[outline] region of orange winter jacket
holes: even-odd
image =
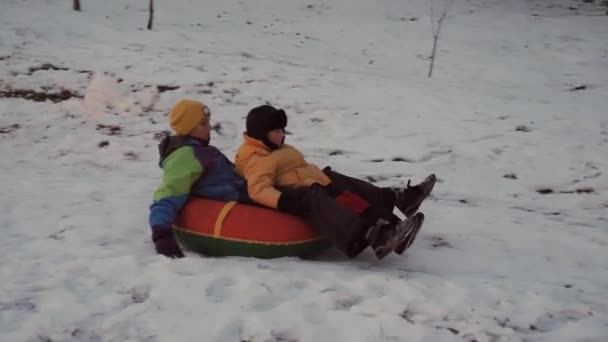
[[[248,193],[252,200],[268,207],[277,208],[279,198],[281,194],[274,186],[289,187],[295,187],[309,186],[315,183],[327,186],[332,181],[316,165],[308,163],[304,158],[301,152],[292,146],[286,144],[275,150],[271,150],[262,142],[244,134],[244,141],[238,150],[235,159],[237,171],[246,178],[248,185]]]

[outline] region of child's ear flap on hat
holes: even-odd
[[[282,109],[280,109],[275,112],[277,121],[282,128],[285,128],[287,125],[287,117],[285,111]]]

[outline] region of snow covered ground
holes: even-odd
[[[83,12],[72,12],[69,1],[0,0],[0,300],[0,341],[608,341],[608,7],[600,1],[540,0],[454,0],[443,23],[433,77],[427,77],[432,40],[431,7],[436,21],[444,0],[366,0],[157,1],[153,31],[146,30],[147,1],[82,1]],[[209,258],[190,253],[184,259],[172,260],[154,254],[147,225],[148,206],[162,171],[157,166],[156,135],[167,128],[166,112],[179,98],[199,98],[210,106],[217,129],[211,141],[232,158],[240,141],[247,110],[267,101],[288,111],[288,141],[299,147],[311,161],[384,185],[404,185],[410,177],[415,183],[433,171],[440,179],[431,197],[422,208],[428,218],[415,244],[406,254],[377,261],[369,251],[351,261],[334,251],[316,260],[283,259]]]

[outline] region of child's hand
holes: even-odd
[[[278,209],[282,211],[293,215],[302,217],[307,215],[309,210],[308,199],[308,188],[298,188],[296,189],[290,189],[282,191],[282,192],[277,205]]]
[[[183,258],[184,255],[176,241],[173,235],[173,233],[170,227],[161,226],[159,227],[153,227],[152,239],[155,245],[157,253],[164,255],[170,258]]]

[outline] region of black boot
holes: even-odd
[[[422,203],[432,191],[436,181],[436,176],[432,173],[422,182],[414,186],[410,186],[410,181],[408,181],[407,187],[402,189],[396,190],[395,205],[406,217],[410,217],[416,213]]]
[[[413,216],[401,221],[395,223],[384,219],[379,219],[377,223],[371,227],[366,234],[366,238],[378,259],[382,259],[387,255],[394,251],[401,254],[412,244],[424,221],[424,213],[418,213]]]

